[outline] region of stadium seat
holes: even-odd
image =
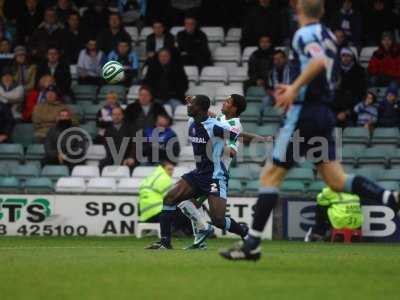
[[[240,147],[236,157],[236,161],[239,163],[249,163],[253,162],[258,163],[263,163],[270,156],[272,148],[272,145],[268,146],[270,145],[263,143],[253,143],[248,146]]]
[[[10,170],[10,175],[16,177],[21,180],[25,181],[27,179],[33,177],[38,177],[40,173],[40,169],[37,165],[33,164],[26,164],[24,165],[18,165],[11,169]]]
[[[117,193],[124,194],[136,194],[139,192],[139,188],[141,181],[141,179],[135,178],[121,178],[117,184]]]
[[[229,196],[240,196],[243,189],[242,185],[240,181],[241,180],[237,180],[233,179],[229,181],[229,183],[228,192]]]
[[[201,72],[200,81],[201,85],[204,86],[214,86],[223,85],[228,83],[228,75],[227,70],[223,67],[217,67],[207,66],[209,67],[204,67]]]
[[[302,196],[303,198],[305,191],[305,187],[303,182],[302,181],[298,181],[292,180],[290,181],[284,181],[282,185],[281,186],[280,190],[283,196]]]
[[[183,175],[191,171],[192,170],[187,167],[181,166],[177,166],[179,167],[175,167],[173,174],[173,178],[178,179],[182,177],[182,175]]]
[[[97,114],[100,109],[101,109],[101,105],[95,104],[91,104],[89,105],[85,105],[83,108],[84,111],[83,112],[85,119],[86,120],[96,120]]]
[[[12,141],[15,143],[21,144],[25,147],[29,146],[29,145],[34,143],[35,141],[34,129],[32,123],[18,123],[20,124],[16,124],[13,130],[12,137]]]
[[[106,177],[99,177],[97,178],[91,178],[87,184],[86,188],[86,192],[89,193],[114,193],[116,190],[116,182],[114,178]]]
[[[242,34],[242,29],[240,28],[230,28],[227,33],[225,37],[225,43],[228,44],[237,44],[240,42]]]
[[[139,166],[135,168],[132,173],[132,178],[143,178],[147,177],[153,173],[156,168],[157,167],[149,166]]]
[[[261,126],[257,128],[255,132],[257,135],[266,137],[269,136],[275,136],[278,132],[278,127],[274,125],[264,125],[266,126]]]
[[[206,35],[209,43],[223,43],[224,41],[224,29],[221,27],[201,27],[201,31],[203,31]]]
[[[344,129],[343,134],[343,143],[346,144],[359,144],[366,145],[369,143],[370,135],[369,131],[367,128],[361,127],[349,127]]]
[[[362,67],[367,68],[368,66],[368,64],[373,54],[378,48],[379,47],[365,47],[361,50],[360,57],[359,61]]]
[[[266,92],[264,88],[256,86],[253,86],[249,87],[246,93],[246,100],[250,102],[261,102],[262,98],[263,98],[266,96]]]
[[[215,100],[216,102],[221,101],[225,101],[230,95],[235,94],[244,95],[243,90],[243,89],[239,87],[223,86],[219,86],[221,87],[217,87],[215,91]]]
[[[90,148],[89,146],[87,154],[86,156],[87,160],[95,161],[99,161],[105,158],[106,156],[106,150],[104,146],[102,145],[90,145]]]
[[[80,125],[80,128],[90,135],[93,140],[97,135],[98,131],[97,132],[96,122],[94,121],[89,121],[84,124]]]
[[[74,177],[80,177],[86,179],[84,180],[88,180],[91,178],[100,177],[99,167],[94,166],[78,165],[80,166],[76,166],[73,168],[71,176]]]
[[[386,170],[385,171],[381,173],[378,179],[380,180],[378,181],[396,181],[400,182],[400,168],[396,168],[392,169]]]
[[[217,47],[214,51],[213,58],[214,56],[214,65],[216,66],[225,67],[228,71],[237,67],[240,63],[241,57],[240,48],[238,47],[233,46],[229,46],[227,47]]]
[[[0,193],[20,193],[21,191],[21,185],[19,179],[16,177],[0,177]]]
[[[383,167],[377,166],[362,166],[362,167],[355,169],[353,169],[353,173],[356,175],[358,175],[366,177],[372,180],[375,180],[381,177],[381,173],[382,174],[387,171]]]
[[[243,52],[242,59],[242,64],[248,62],[250,57],[252,53],[256,51],[259,48],[255,47],[251,46],[252,47],[246,47]]]
[[[184,30],[184,27],[182,26],[175,26],[170,29],[170,33],[174,36],[178,36],[177,35],[179,32]]]
[[[141,42],[145,42],[148,35],[152,34],[153,32],[153,28],[151,27],[143,27],[141,31],[140,32],[139,41]]]
[[[129,178],[130,176],[130,172],[129,167],[125,166],[107,166],[103,168],[102,173],[102,177],[105,177],[114,178],[117,180],[123,178]]]
[[[193,150],[192,146],[185,146],[181,148],[181,151],[179,157],[179,162],[194,162],[194,157]]]
[[[179,142],[181,146],[181,147],[187,145],[188,143],[188,123],[187,106],[183,105],[176,107],[174,118],[174,123],[171,128],[175,131],[178,136]]]
[[[234,168],[230,168],[229,172],[230,176],[230,178],[234,179],[238,179],[242,181],[248,180],[248,179],[252,178],[253,175],[250,169],[244,165],[240,165],[240,166]]]
[[[79,122],[85,121],[84,120],[85,114],[83,110],[83,107],[79,105],[75,104],[69,104],[68,107],[74,116],[78,118]]]
[[[118,95],[118,99],[120,103],[125,103],[126,97],[126,89],[124,86],[118,85],[105,85],[100,88],[99,93],[97,98],[99,102],[104,101],[108,92],[112,91],[117,93]]]
[[[361,153],[365,151],[365,146],[363,145],[353,145],[349,144],[351,145],[345,145],[343,146],[341,151],[342,159],[343,163],[348,164],[355,166],[357,165],[357,160]]]
[[[20,161],[23,160],[24,156],[23,146],[20,144],[3,143],[5,144],[0,144],[0,160],[16,160]]]
[[[373,133],[372,138],[372,144],[375,145],[384,144],[397,145],[399,141],[400,133],[399,129],[397,128],[376,128]]]
[[[73,64],[69,66],[70,68],[71,79],[73,80],[77,80],[78,78],[78,74],[77,65],[75,64]]]
[[[248,69],[245,67],[236,67],[234,68],[230,68],[228,69],[229,83],[232,84],[238,83],[242,85],[243,82],[248,79]]]
[[[85,192],[86,189],[85,182],[84,178],[74,177],[63,177],[59,179],[58,180],[56,184],[56,192],[63,193],[81,193]]]
[[[201,95],[199,94],[207,95],[213,103],[215,97],[216,89],[216,87],[195,86],[194,86],[192,87],[190,87],[187,92],[186,95],[191,95],[189,96],[196,95]]]
[[[253,180],[251,181],[247,181],[244,188],[245,192],[245,194],[250,195],[254,195],[258,194],[260,186],[260,184],[259,180]]]
[[[242,124],[244,132],[255,133],[258,127],[257,123],[253,122],[246,121],[242,120]]]
[[[78,100],[89,101],[93,102],[96,101],[96,96],[98,87],[95,85],[82,85],[76,84],[78,85],[73,85],[72,88],[74,95]]]
[[[28,178],[25,183],[25,192],[29,194],[32,193],[38,193],[42,194],[51,193],[53,192],[53,184],[51,180],[52,179],[41,177],[37,178]]]
[[[42,144],[32,144],[28,146],[25,158],[26,161],[41,160],[45,157],[45,152],[44,145]]]
[[[383,145],[379,146],[375,146],[370,148],[367,148],[359,154],[358,163],[361,166],[366,164],[371,165],[376,165],[384,167],[389,165],[389,159],[394,150],[394,147],[390,147],[389,145],[384,146]]]
[[[138,28],[134,26],[125,26],[124,28],[126,31],[130,36],[133,42],[135,42],[139,40],[139,35]]]
[[[248,104],[247,108],[246,109],[241,115],[241,120],[247,122],[255,122],[259,121],[261,113],[260,111],[261,109],[260,105],[252,104]]]
[[[184,69],[189,81],[191,81],[195,83],[196,85],[199,81],[199,70],[197,66],[184,66]]]
[[[384,99],[384,98],[386,95],[388,87],[386,86],[376,86],[369,89],[377,95],[377,99],[380,100]]]
[[[325,182],[320,180],[318,181],[313,181],[309,186],[307,189],[308,194],[313,198],[317,196],[326,186]]]
[[[129,104],[135,101],[139,98],[139,90],[141,86],[139,85],[132,85],[129,89],[127,96],[127,103]]]
[[[400,187],[399,182],[400,181],[378,181],[377,183],[385,189],[390,190],[398,191]]]
[[[389,161],[389,165],[393,168],[397,166],[400,166],[400,149],[394,149],[392,153],[390,155]]]
[[[306,168],[292,168],[288,173],[286,177],[286,180],[289,181],[300,181],[306,184],[310,184],[314,179],[315,177],[313,171],[313,170]]]
[[[67,166],[57,165],[45,165],[41,171],[41,172],[40,176],[44,177],[49,178],[54,181],[56,181],[60,178],[69,176],[69,170]]]
[[[9,175],[10,171],[10,168],[8,164],[6,164],[2,161],[0,161],[0,177],[4,177]]]
[[[278,126],[283,116],[283,112],[278,109],[274,107],[267,107],[264,111],[263,116],[263,120],[262,118],[263,123],[276,123]]]

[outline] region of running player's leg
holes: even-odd
[[[355,194],[359,196],[361,200],[361,203],[368,201],[379,205],[383,204],[392,208],[395,212],[399,212],[399,201],[398,192],[386,190],[374,182],[366,178],[361,176],[349,175],[345,173],[340,163],[336,161],[331,161],[329,162],[323,162],[317,165],[317,170],[323,179],[330,188],[335,191]]]
[[[209,205],[210,209],[210,214],[211,220],[213,225],[221,229],[235,234],[243,238],[247,235],[248,231],[247,226],[243,226],[238,223],[232,218],[226,216],[226,199],[213,195],[209,195],[208,200]]]
[[[157,248],[157,243],[150,246],[149,249],[167,248],[171,248],[171,228],[173,223],[176,216],[176,205],[181,202],[190,198],[195,197],[195,192],[190,184],[186,180],[182,179],[167,193],[164,199],[164,203],[162,211],[160,215],[160,222],[161,240],[159,244],[160,247]]]

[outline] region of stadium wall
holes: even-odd
[[[138,200],[136,196],[128,195],[63,195],[59,194],[43,195],[9,194],[11,195],[0,195],[0,236],[128,236],[135,235],[138,221]],[[250,224],[256,198],[230,198],[227,210],[229,215],[238,221]],[[264,233],[264,239],[272,239],[272,222],[269,223]],[[217,230],[217,235],[221,237],[232,237],[233,235]]]

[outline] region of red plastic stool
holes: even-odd
[[[352,239],[355,238],[357,238],[360,242],[362,238],[362,230],[360,229],[352,229],[344,228],[342,229],[332,229],[331,240],[331,242],[335,242],[337,236],[343,236],[344,243],[352,243]]]

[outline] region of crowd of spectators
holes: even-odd
[[[105,144],[109,154],[106,138],[111,137],[119,150],[123,136],[134,137],[139,130],[148,138],[153,135],[155,127],[163,129],[159,136],[158,157],[165,157],[165,145],[171,140],[175,140],[176,134],[170,128],[173,120],[164,107],[171,106],[172,115],[178,105],[184,104],[184,98],[189,86],[189,81],[184,69],[186,65],[197,66],[199,70],[214,63],[206,34],[201,30],[201,26],[242,27],[242,37],[238,47],[257,46],[257,50],[250,56],[248,64],[248,80],[244,82],[244,92],[254,85],[266,90],[266,95],[261,101],[263,111],[274,103],[274,88],[280,83],[289,84],[297,75],[297,68],[288,52],[277,47],[290,47],[290,43],[297,26],[294,1],[270,0],[172,0],[168,1],[150,0],[86,0],[20,0],[6,1],[2,0],[0,8],[0,142],[10,142],[13,127],[16,122],[33,122],[36,142],[51,144],[65,120],[70,119],[72,124],[78,124],[79,119],[69,107],[76,101],[73,91],[70,65],[77,65],[77,83],[101,86],[104,82],[101,76],[101,66],[109,60],[117,60],[124,66],[125,72],[124,86],[141,85],[138,100],[125,107],[124,102],[116,92],[107,93],[105,104],[100,109],[96,117],[97,133],[96,142]],[[339,126],[364,126],[371,129],[378,126],[389,127],[400,127],[400,116],[398,98],[398,85],[400,81],[400,46],[396,40],[400,23],[395,1],[385,0],[356,1],[351,0],[326,0],[325,24],[332,28],[337,40],[339,50],[341,79],[333,107]],[[154,31],[145,38],[145,61],[141,64],[138,50],[125,26],[151,26]],[[378,46],[365,70],[358,62],[359,51],[365,46]],[[121,163],[133,167],[138,164],[136,148],[130,143]],[[388,88],[385,97],[380,97],[371,88],[376,86]],[[50,150],[48,161],[62,163],[63,159]],[[184,26],[174,37],[168,30],[173,26]],[[152,146],[146,145],[144,155],[150,158],[154,153]],[[175,155],[179,154],[179,143],[175,141],[172,148]],[[102,166],[115,163],[108,155]]]

